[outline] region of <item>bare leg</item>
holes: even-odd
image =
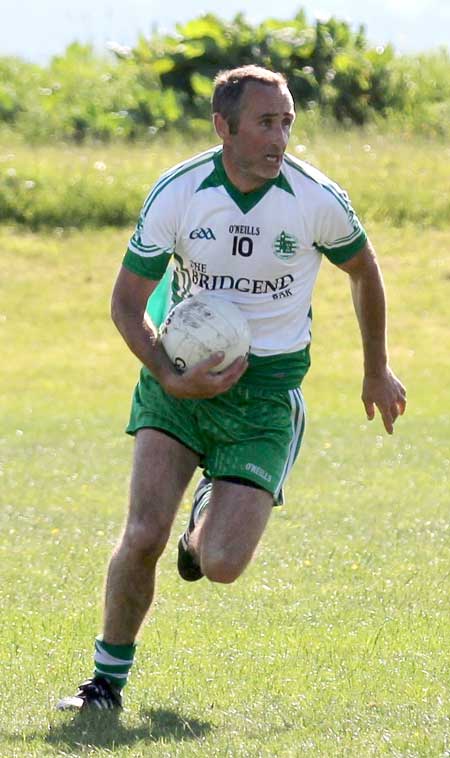
[[[273,507],[273,499],[270,493],[259,489],[221,480],[214,480],[211,498],[207,510],[190,536],[189,547],[199,561],[203,573],[212,581],[226,583],[232,582],[241,575],[251,559],[264,531]]]
[[[133,643],[153,599],[156,563],[164,549],[183,493],[189,482],[198,463],[198,455],[167,435],[152,429],[141,429],[136,436],[128,518],[122,538],[111,559],[106,582],[103,637],[108,643],[121,645]]]

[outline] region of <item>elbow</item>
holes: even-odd
[[[110,316],[112,321],[115,325],[116,327],[118,326],[119,316],[119,309],[117,299],[114,292],[111,299],[110,308]]]
[[[123,299],[119,294],[116,287],[113,292],[111,299],[110,308],[110,316],[112,321],[120,333],[121,331],[121,324],[123,323],[125,314],[126,314],[127,310],[126,304]]]

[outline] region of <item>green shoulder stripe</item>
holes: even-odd
[[[341,194],[336,190],[333,182],[322,182],[320,181],[305,170],[300,164],[295,162],[290,156],[286,156],[286,161],[290,167],[296,170],[311,181],[320,186],[331,194],[343,208],[347,212],[350,210],[351,206],[346,196],[346,194],[343,189]]]
[[[179,165],[167,173],[163,175],[150,192],[144,204],[142,216],[145,217],[149,209],[156,198],[166,187],[181,176],[211,161],[218,148],[215,148],[199,155],[194,158]]]
[[[367,241],[367,236],[364,230],[362,229],[355,240],[349,244],[333,248],[327,248],[321,245],[315,244],[316,249],[320,252],[326,255],[327,258],[332,262],[336,264],[344,263],[351,258],[358,252],[360,251]]]

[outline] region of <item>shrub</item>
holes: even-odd
[[[392,47],[374,49],[368,45],[364,28],[354,32],[348,24],[335,18],[310,24],[301,10],[288,22],[271,18],[252,26],[241,13],[229,23],[210,13],[177,27],[176,33],[166,35],[155,33],[150,38],[140,37],[133,50],[113,45],[110,57],[101,57],[88,45],[73,44],[44,68],[12,58],[0,58],[0,125],[23,135],[28,141],[69,140],[80,143],[87,139],[103,141],[138,139],[172,127],[193,134],[206,131],[208,127],[212,81],[218,70],[253,62],[280,71],[287,76],[299,111],[305,113],[318,111],[321,118],[341,123],[362,125],[387,116],[392,124],[435,135],[448,134],[448,121],[440,120],[448,111],[450,99],[450,58],[447,50],[416,56],[396,56]]]

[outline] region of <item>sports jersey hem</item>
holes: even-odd
[[[247,371],[239,380],[236,386],[251,390],[252,389],[264,391],[270,394],[296,389],[300,387],[305,377],[307,372],[304,373],[295,378],[284,381],[277,378],[256,376],[251,374],[247,377]]]

